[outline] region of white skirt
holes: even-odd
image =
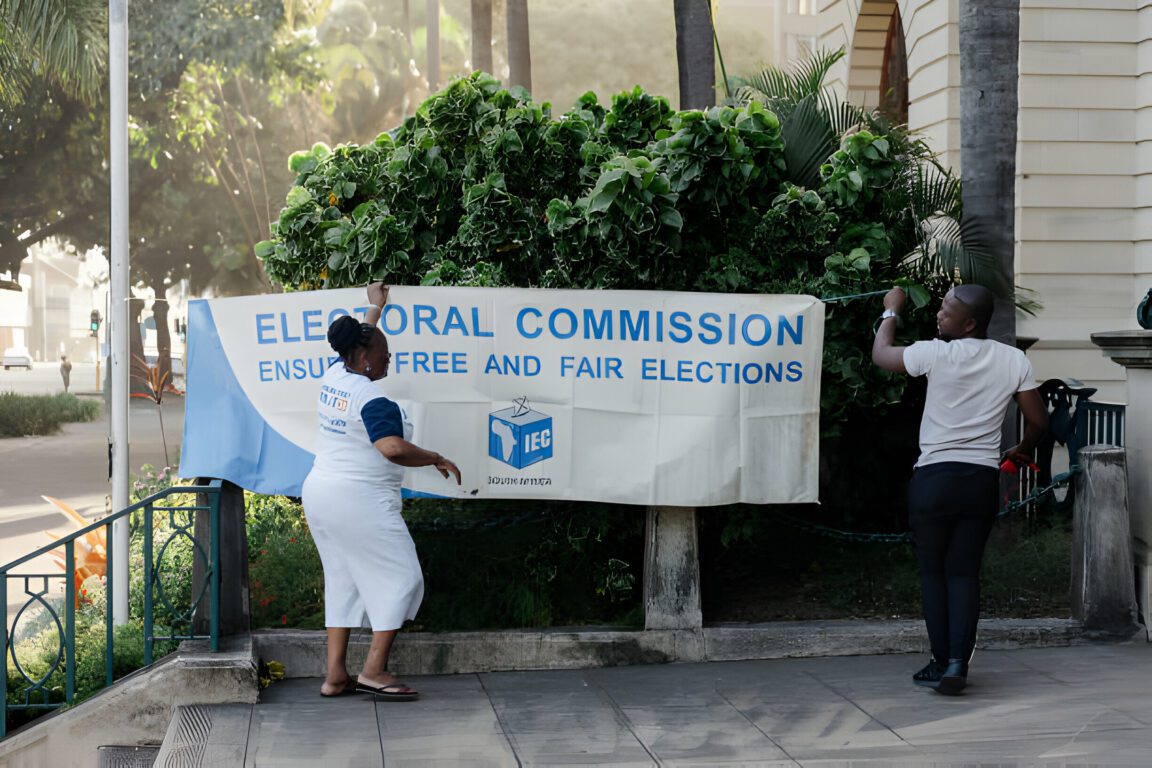
[[[380,486],[368,487],[361,481],[326,476],[312,471],[303,484],[302,499],[306,517],[323,565],[325,582],[325,622],[327,627],[371,627],[374,632],[399,629],[405,620],[414,618],[422,601],[424,589],[423,577],[413,541],[402,517],[399,490]]]

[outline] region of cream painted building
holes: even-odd
[[[1016,204],[1016,267],[1018,284],[1034,291],[1044,307],[1037,317],[1019,316],[1018,333],[1040,339],[1029,353],[1040,378],[1073,376],[1101,389],[1095,399],[1124,401],[1124,369],[1105,359],[1089,339],[1092,332],[1136,328],[1135,305],[1152,285],[1152,3],[1116,0],[1021,0]],[[830,50],[843,46],[849,53],[828,80],[839,93],[864,106],[877,106],[890,80],[899,29],[906,54],[908,121],[911,130],[926,137],[950,167],[960,169],[960,89],[959,0],[819,0],[819,46]]]

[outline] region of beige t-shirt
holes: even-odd
[[[927,397],[920,429],[921,454],[916,466],[945,462],[962,462],[997,468],[1000,462],[1001,427],[1009,404],[1014,394],[1037,388],[1030,362],[1020,350],[992,340],[967,338],[946,342],[939,340],[917,342],[904,350],[903,359],[906,370],[912,376],[926,375],[928,380]]]

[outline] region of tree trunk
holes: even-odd
[[[715,104],[715,53],[712,21],[709,0],[674,0],[674,10],[676,33],[676,45],[681,109],[705,109]]]
[[[439,15],[440,5],[439,0],[426,0],[426,27],[427,77],[429,92],[433,92],[439,87],[440,73],[440,46]]]
[[[9,230],[6,224],[1,224],[0,229],[0,275],[8,274],[12,283],[17,284],[21,263],[27,255],[27,251]]]
[[[164,390],[171,386],[171,373],[172,369],[171,354],[171,338],[168,319],[169,311],[169,305],[164,296],[164,289],[162,285],[156,291],[158,298],[152,305],[153,317],[156,327],[157,351],[157,365]]]
[[[529,21],[527,0],[507,0],[507,26],[509,69],[509,86],[521,86],[530,92],[532,88]]]
[[[471,28],[472,32],[471,51],[472,65],[473,69],[491,73],[493,68],[492,43],[492,0],[471,0]]]
[[[1019,0],[960,0],[961,126],[962,201],[965,218],[982,220],[1009,286],[1014,284],[1014,195],[1016,167],[1018,100]],[[988,337],[1015,345],[1016,325],[1015,306],[1009,301],[998,301]]]
[[[145,360],[141,330],[141,315],[144,309],[144,302],[140,299],[132,298],[129,302],[129,348],[130,358],[129,362],[130,380],[129,392],[132,396],[138,394],[151,397],[151,391],[148,384],[148,370]]]

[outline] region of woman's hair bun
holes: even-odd
[[[343,357],[347,356],[353,349],[361,343],[361,322],[350,316],[346,315],[339,318],[330,325],[327,334],[327,339],[333,350]]]

